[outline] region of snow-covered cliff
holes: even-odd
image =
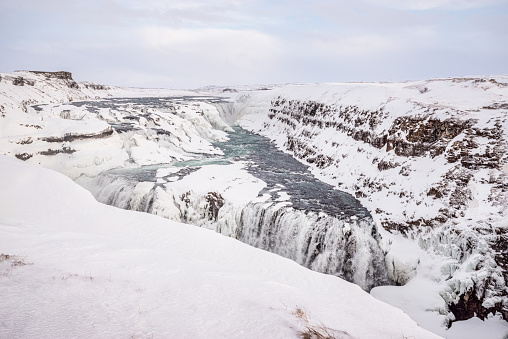
[[[507,238],[508,176],[507,151],[508,121],[508,77],[503,77],[443,79],[402,83],[368,83],[301,85],[286,86],[267,91],[237,93],[234,103],[220,106],[224,119],[271,138],[277,145],[313,168],[313,173],[327,182],[355,195],[372,212],[380,227],[386,230],[385,239],[396,239],[397,234],[412,240],[428,253],[440,257],[440,263],[432,269],[425,269],[420,259],[406,261],[395,249],[396,245],[387,245],[387,264],[395,281],[403,285],[413,276],[431,275],[455,320],[467,319],[475,315],[483,319],[494,312],[508,318],[507,278],[508,246]]]

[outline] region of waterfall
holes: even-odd
[[[234,205],[227,201],[217,203],[217,199],[222,199],[219,192],[210,192],[202,195],[192,191],[181,192],[166,188],[153,182],[137,181],[135,179],[110,173],[105,173],[87,181],[81,179],[80,184],[90,190],[98,201],[121,208],[151,213],[176,221],[188,223],[207,228],[239,240],[250,245],[285,257],[315,271],[338,276],[356,284],[367,291],[376,286],[390,284],[385,263],[385,256],[378,243],[380,237],[371,216],[359,217],[352,215],[331,216],[324,212],[305,211],[288,206],[287,202],[277,202],[271,201]]]
[[[228,165],[241,163],[241,175],[225,167],[209,177],[202,173],[191,179],[189,173],[209,165],[198,159],[197,164],[185,163],[174,164],[169,171],[167,165],[162,169],[157,165],[118,169],[105,172],[94,178],[81,178],[76,181],[90,191],[98,201],[121,208],[151,213],[168,219],[210,229],[258,248],[272,252],[292,260],[308,268],[322,273],[336,275],[356,284],[367,291],[376,286],[390,284],[385,263],[385,255],[379,245],[380,237],[370,214],[354,197],[316,179],[308,170],[307,166],[299,162],[289,155],[280,151],[266,138],[236,128],[229,135],[229,141],[216,142],[214,146],[221,149],[224,156],[212,158]],[[222,119],[231,123],[242,113],[241,104],[218,101],[213,103]],[[246,185],[261,180],[261,187],[256,186],[253,195],[245,195]],[[214,182],[203,182],[203,175]]]
[[[376,286],[389,284],[384,258],[385,256],[378,243],[379,237],[373,220],[369,217],[360,219],[354,216],[338,218],[330,216],[324,213],[306,212],[278,204],[270,203],[251,203],[244,208],[241,215],[241,222],[237,231],[238,240],[253,246],[281,255],[315,271],[339,276],[358,285],[367,291]]]
[[[120,208],[145,212],[150,213],[154,198],[154,183],[150,182],[139,182],[131,178],[108,173],[106,172],[94,178],[80,178],[75,181],[92,193],[96,200],[102,203]]]

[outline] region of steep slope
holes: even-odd
[[[384,237],[391,242],[399,234],[412,241],[428,253],[443,258],[431,274],[423,268],[418,258],[411,262],[405,260],[404,253],[389,252],[394,246],[386,245],[388,266],[395,281],[402,285],[414,276],[430,274],[439,285],[439,292],[453,316],[449,320],[462,320],[477,316],[483,319],[495,312],[508,319],[507,277],[508,244],[506,236],[508,229],[506,210],[508,202],[507,151],[508,78],[456,78],[403,83],[296,85],[266,91],[238,93],[233,104],[219,106],[224,119],[271,138],[277,145],[313,168],[313,173],[327,182],[355,195],[372,212],[379,223],[387,232]]]

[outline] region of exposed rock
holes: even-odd
[[[31,158],[34,155],[27,153],[22,153],[18,154],[15,154],[15,157],[21,160],[25,161]]]
[[[382,160],[378,163],[377,167],[379,171],[382,171],[398,167],[401,164],[394,162]]]
[[[387,151],[393,149],[398,156],[422,156],[429,154],[433,157],[440,155],[444,152],[449,142],[466,129],[471,127],[474,123],[472,120],[460,121],[453,119],[441,120],[409,116],[396,118],[388,132],[387,145]]]
[[[71,142],[75,140],[94,139],[98,139],[107,137],[113,134],[113,128],[109,127],[99,133],[82,134],[72,133],[67,133],[62,136],[57,136],[43,137],[39,139],[47,142]]]
[[[20,124],[20,126],[28,127],[29,128],[42,129],[42,126],[38,125],[30,124]]]
[[[78,89],[79,85],[73,80],[71,72],[61,71],[52,72],[46,71],[28,71],[28,72],[33,74],[45,76],[47,80],[48,79],[55,79],[64,80],[66,84],[69,88]],[[31,83],[32,87],[35,83]]]
[[[224,206],[224,200],[222,196],[218,193],[216,192],[209,192],[207,196],[206,196],[208,215],[208,219],[210,220],[217,221],[219,211],[222,206]]]
[[[49,79],[57,79],[74,81],[72,77],[72,72],[62,71],[51,72],[47,71],[28,71],[31,73],[38,75],[42,75]]]
[[[20,76],[17,77],[12,80],[12,84],[16,86],[24,86],[25,82],[24,78]]]
[[[508,319],[508,308],[503,307],[501,300],[490,307],[484,306],[486,288],[482,288],[483,294],[478,296],[476,286],[468,290],[463,294],[460,295],[458,302],[449,304],[449,307],[455,317],[455,321],[460,321],[469,319],[475,316],[484,321],[490,314],[494,314],[500,313],[504,319]]]
[[[508,109],[508,103],[494,103],[491,105],[482,107],[485,109]]]
[[[33,99],[29,99],[25,100],[22,100],[20,106],[21,110],[26,113],[28,112],[28,107],[37,103],[37,100]]]
[[[30,144],[34,141],[33,140],[31,137],[26,137],[28,138],[24,138],[17,141],[16,144],[22,144],[20,145]]]
[[[107,90],[108,88],[107,86],[99,84],[91,83],[80,83],[80,86],[83,86],[85,88],[95,90]]]
[[[75,152],[75,150],[70,148],[71,147],[63,147],[60,149],[49,149],[46,151],[40,151],[38,154],[46,156],[50,156],[62,153],[63,154],[71,154]]]

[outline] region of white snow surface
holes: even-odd
[[[373,298],[358,287],[335,277],[317,273],[304,268],[287,259],[251,247],[208,230],[174,222],[144,213],[123,210],[100,204],[86,191],[61,174],[0,155],[0,189],[0,251],[3,255],[0,264],[0,293],[2,300],[0,311],[0,337],[5,338],[152,338],[296,338],[306,324],[294,314],[300,308],[313,326],[322,324],[338,337],[348,338],[439,338],[420,327],[401,311]]]

